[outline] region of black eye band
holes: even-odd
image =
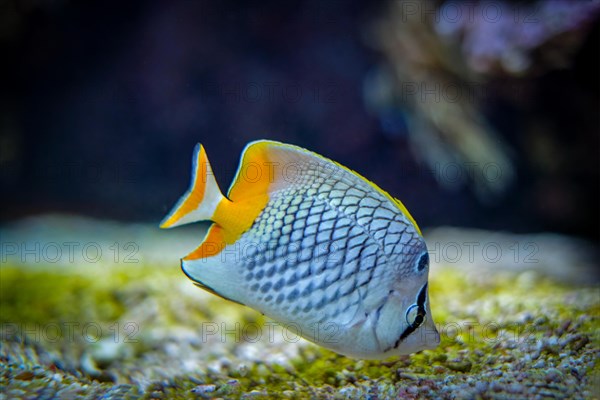
[[[425,305],[427,297],[427,291],[428,283],[426,283],[421,289],[417,298],[417,304],[419,308],[419,311],[421,311],[425,314],[426,313],[425,309]]]
[[[397,348],[403,340],[416,330],[425,320],[426,312],[427,288],[428,284],[426,283],[421,289],[417,297],[417,315],[412,323],[403,331],[401,335],[395,343],[393,348]]]

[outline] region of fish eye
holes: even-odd
[[[416,304],[412,304],[408,309],[406,313],[406,320],[409,325],[416,329],[418,327],[424,322],[425,318],[425,314],[421,311],[419,306]]]
[[[429,256],[427,252],[425,252],[419,259],[418,263],[417,264],[417,270],[418,272],[422,272],[429,264]]]

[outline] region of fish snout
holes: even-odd
[[[440,334],[433,323],[429,323],[424,326],[423,331],[424,345],[424,349],[431,350],[436,348],[440,344],[441,340]]]

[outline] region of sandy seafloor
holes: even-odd
[[[432,315],[443,337],[438,349],[381,361],[352,360],[299,339],[291,328],[275,326],[254,310],[220,299],[195,287],[179,269],[179,258],[196,247],[204,234],[205,224],[163,232],[151,225],[130,225],[66,216],[43,216],[4,226],[0,231],[1,246],[0,293],[1,346],[0,351],[0,398],[74,399],[79,398],[340,398],[476,398],[485,399],[551,398],[600,399],[600,289],[597,272],[599,267],[592,245],[556,235],[520,235],[448,228],[429,229],[424,232],[431,252],[430,291]]]

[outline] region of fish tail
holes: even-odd
[[[223,200],[227,201],[223,195],[217,183],[204,148],[201,144],[197,144],[194,150],[192,172],[192,177],[189,189],[180,199],[167,216],[163,220],[160,225],[161,228],[170,228],[198,221],[213,220],[218,206]]]
[[[264,208],[269,198],[269,189],[273,176],[272,164],[268,158],[268,145],[258,142],[247,146],[242,154],[239,167],[227,197],[221,197],[211,210],[211,215],[209,219],[215,223],[210,227],[204,240],[199,247],[183,259],[184,263],[195,260],[215,256],[227,246],[233,244],[241,237],[243,233],[249,230],[256,218]],[[206,271],[196,271],[200,275],[206,280]]]

